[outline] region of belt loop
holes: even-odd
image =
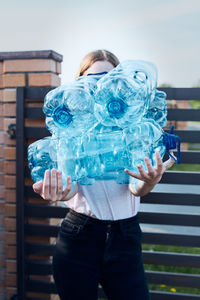
[[[88,222],[90,219],[89,215],[88,217],[87,215],[84,221],[83,226],[85,226]]]
[[[84,215],[75,211],[71,209],[70,209],[68,213],[69,213],[69,217],[70,219],[75,221],[75,222],[80,224],[82,226],[80,227],[84,227],[87,224],[89,219],[90,219],[90,217],[86,215]],[[70,216],[71,214],[71,218]]]

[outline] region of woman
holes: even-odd
[[[53,273],[58,293],[62,300],[98,300],[98,284],[101,284],[109,300],[145,300],[150,299],[147,283],[144,272],[141,251],[141,232],[138,221],[137,213],[139,208],[140,196],[143,196],[152,190],[155,185],[159,182],[164,172],[173,165],[174,161],[170,159],[163,163],[159,153],[156,153],[156,167],[152,166],[148,157],[144,158],[147,169],[146,173],[141,165],[137,165],[139,174],[133,173],[126,169],[125,172],[129,175],[140,180],[137,185],[118,184],[112,180],[104,181],[96,181],[92,186],[82,186],[78,184],[72,187],[71,178],[68,176],[67,186],[63,191],[62,178],[62,173],[54,169],[45,171],[44,181],[33,184],[34,191],[38,193],[45,199],[51,201],[64,201],[70,209],[65,218],[62,222],[55,249],[53,259]],[[105,50],[98,50],[90,53],[85,57],[81,63],[77,77],[111,70],[119,64],[119,61],[115,55]]]

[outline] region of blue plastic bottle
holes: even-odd
[[[144,116],[147,119],[151,119],[156,121],[162,128],[166,126],[167,124],[167,106],[166,97],[166,93],[156,90],[155,98],[151,100],[151,101],[147,110]]]
[[[83,76],[70,84],[59,87],[51,91],[46,95],[43,110],[46,115],[46,126],[49,131],[53,134],[57,136],[68,136],[68,137],[81,135],[82,134],[93,127],[98,122],[94,114],[94,99],[93,94],[96,87],[96,78]]]
[[[106,126],[118,126],[122,128],[128,127],[131,124],[136,123],[142,119],[147,110],[152,99],[154,99],[156,91],[157,75],[157,68],[150,62],[129,60],[123,62],[100,79],[97,83],[97,89],[95,93],[95,114],[100,123]]]
[[[31,144],[28,148],[28,156],[29,166],[31,173],[32,178],[35,182],[38,181],[43,180],[45,171],[48,169],[58,168],[57,159],[57,140],[52,137],[46,137]]]

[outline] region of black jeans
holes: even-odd
[[[70,210],[65,218],[62,222],[55,249],[53,259],[53,274],[59,296],[63,300],[98,300],[98,284],[101,284],[109,300],[150,300],[146,278],[144,272],[141,250],[141,230],[139,225],[137,216],[121,220],[114,221],[100,220]]]

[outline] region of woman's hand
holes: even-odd
[[[62,172],[55,170],[57,169],[52,169],[51,171],[46,169],[44,177],[44,181],[40,181],[33,184],[33,189],[36,193],[40,194],[41,197],[46,200],[52,201],[52,202],[65,200],[66,196],[70,193],[72,186],[72,182],[71,177],[67,177],[67,185],[65,189],[63,191]]]
[[[137,196],[142,196],[146,194],[153,189],[153,188],[161,179],[164,172],[171,167],[174,163],[173,159],[169,158],[168,160],[163,163],[160,155],[158,151],[155,154],[156,163],[156,167],[153,167],[151,163],[149,158],[147,157],[144,158],[145,164],[147,168],[147,173],[144,169],[142,165],[138,165],[137,167],[139,172],[139,174],[133,173],[127,169],[125,169],[125,172],[129,175],[139,180],[142,181],[133,187],[131,184],[130,188],[132,193]]]

